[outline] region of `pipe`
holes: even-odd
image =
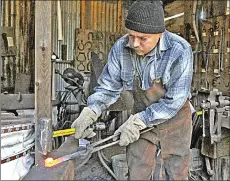
[[[98,156],[100,160],[100,161],[102,164],[113,177],[117,180],[118,180],[117,176],[115,174],[106,164],[103,159],[100,151],[98,151]]]
[[[164,18],[164,21],[166,21],[176,18],[183,16],[184,16],[184,12],[182,13],[181,13],[174,15],[170,17]]]
[[[193,4],[193,15],[192,13],[193,21],[193,26],[195,34],[197,41],[197,46],[200,42],[199,36],[198,33],[196,23],[196,12],[197,4],[197,0],[195,0]],[[197,51],[197,47],[196,45],[196,49]]]
[[[111,161],[107,158],[106,157],[101,149],[101,155],[104,160],[110,164],[111,164]]]

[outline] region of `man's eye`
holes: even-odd
[[[148,39],[146,37],[142,37],[140,38],[142,41],[146,41]]]

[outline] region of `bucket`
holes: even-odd
[[[127,180],[128,178],[128,167],[126,158],[126,154],[117,154],[119,155],[115,155],[111,157],[112,161],[112,164],[113,170],[119,181],[120,180]]]

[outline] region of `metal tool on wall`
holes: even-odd
[[[224,46],[225,42],[224,44],[225,36],[225,29],[223,28],[221,28],[221,36],[220,45],[219,60],[219,73],[223,71],[223,66],[224,52]]]

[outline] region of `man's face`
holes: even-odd
[[[138,32],[131,30],[128,29],[129,38],[129,42],[131,46],[135,51],[138,55],[144,55],[148,53],[155,47],[158,42],[159,39],[162,35],[162,33],[156,34],[147,34]]]

